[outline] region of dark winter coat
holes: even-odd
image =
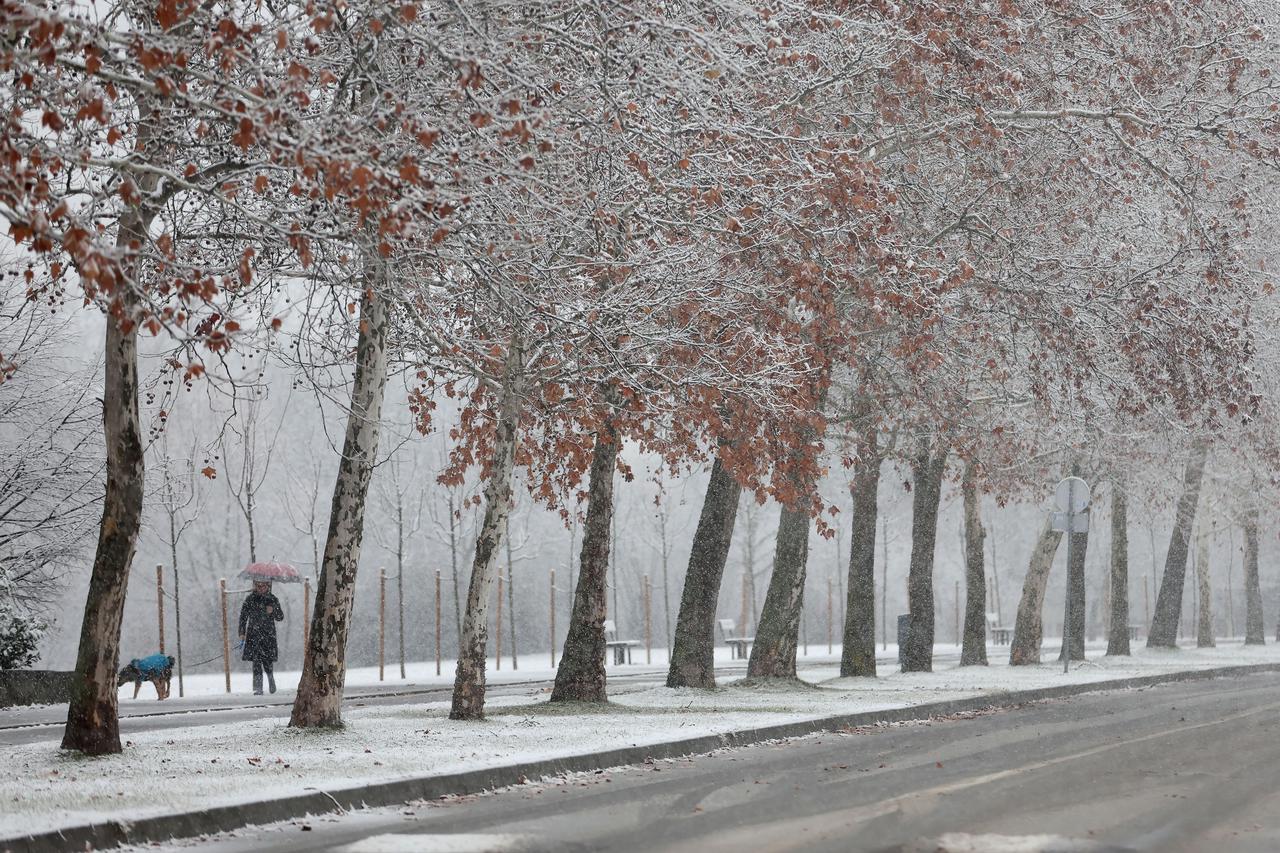
[[[261,594],[254,592],[248,595],[242,606],[239,619],[239,632],[244,638],[242,657],[243,661],[275,662],[279,656],[274,622],[282,621],[284,617],[280,603],[274,594]],[[270,605],[271,612],[267,613]]]

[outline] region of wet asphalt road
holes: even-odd
[[[502,792],[247,829],[228,837],[174,845],[234,853],[253,850],[374,852],[495,850],[558,851],[890,851],[1280,851],[1280,674],[1076,697],[968,718],[824,735],[517,787]]]

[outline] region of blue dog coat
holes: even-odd
[[[169,657],[163,654],[154,654],[144,658],[131,661],[143,678],[148,678],[162,674],[169,666]]]

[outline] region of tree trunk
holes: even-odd
[[[460,598],[460,577],[459,573],[457,517],[461,507],[455,506],[455,498],[451,490],[448,497],[449,515],[449,535],[451,562],[451,585],[454,612],[455,616],[455,631],[457,648],[461,649],[462,641],[462,614]]]
[[[509,620],[508,618],[511,657],[512,661],[512,670],[518,670],[518,660],[516,640],[516,617],[514,587],[514,577],[513,562],[511,550],[511,539],[508,534],[506,544],[508,561],[507,578],[507,589]]]
[[[1177,505],[1175,522],[1166,556],[1166,561],[1156,602],[1155,612],[1146,646],[1176,648],[1177,632],[1183,601],[1183,591],[1188,553],[1189,538],[1195,520],[1201,483],[1209,446],[1208,438],[1196,438],[1185,468],[1183,490]]]
[[[502,538],[511,506],[511,485],[520,413],[519,402],[523,354],[520,341],[512,340],[504,369],[490,476],[484,490],[485,513],[476,544],[458,655],[450,718],[457,720],[482,719],[484,715],[485,677],[490,590],[495,581]]]
[[[173,577],[173,589],[176,651],[176,663],[179,691],[179,698],[183,698],[185,694],[184,683],[184,662],[182,645],[180,575],[178,564],[177,543],[178,536],[174,522],[174,517],[170,513],[170,538],[171,562]]]
[[[617,515],[615,511],[611,516],[612,535],[609,540],[609,546],[606,550],[607,557],[605,589],[609,589],[608,579],[612,577],[612,617],[616,625],[621,625],[621,615],[618,598],[620,584],[619,571],[619,562],[617,558],[617,548],[620,538],[617,529]],[[615,499],[612,509],[617,509],[617,500]],[[584,543],[586,534],[584,530]]]
[[[846,617],[843,628],[843,641],[841,661],[841,677],[876,677],[875,640],[875,557],[878,485],[883,461],[876,441],[876,427],[867,427],[864,431],[854,469],[850,559]]]
[[[759,626],[759,614],[755,583],[756,562],[755,555],[755,545],[760,507],[755,502],[754,495],[746,495],[744,501],[744,513],[745,535],[743,544],[744,558],[744,575],[747,580],[749,609],[740,629],[743,635],[754,635]]]
[[[740,486],[717,456],[713,466],[692,546],[675,632],[667,683],[668,687],[714,688],[714,622],[719,590],[732,536],[741,490]]]
[[[1197,648],[1216,647],[1212,613],[1212,600],[1210,582],[1210,556],[1209,537],[1202,524],[1197,537],[1197,548],[1196,569],[1198,584]]]
[[[1085,636],[1086,614],[1085,587],[1085,565],[1089,534],[1085,532],[1071,534],[1073,541],[1069,543],[1069,558],[1067,570],[1067,585],[1066,594],[1072,598],[1069,627],[1064,624],[1063,642],[1058,659],[1060,662],[1067,653],[1069,636],[1070,640],[1070,661],[1085,661]]]
[[[142,519],[144,480],[144,458],[139,419],[136,318],[132,316],[137,297],[126,289],[133,286],[131,279],[122,286],[120,316],[107,316],[103,403],[107,472],[103,514],[85,608],[62,748],[97,755],[121,752],[118,721],[117,678],[121,627],[127,584]],[[129,232],[123,226],[119,243],[127,244]]]
[[[331,503],[330,520],[316,590],[316,596],[303,664],[303,668],[290,719],[291,727],[341,727],[341,705],[345,680],[345,658],[363,535],[366,502],[379,439],[379,425],[387,375],[387,310],[382,295],[366,289],[361,299],[361,318],[350,406],[342,454]],[[374,268],[374,286],[385,286],[385,266],[379,261]]]
[[[1128,579],[1127,502],[1124,484],[1116,479],[1112,484],[1111,521],[1111,615],[1107,655],[1130,655]]]
[[[966,578],[966,598],[964,628],[960,666],[988,665],[986,650],[986,585],[984,561],[985,550],[984,541],[985,534],[981,522],[975,462],[969,461],[966,465],[962,481]]]
[[[397,574],[396,578],[397,594],[397,611],[399,670],[401,679],[406,679],[405,627],[404,614],[404,536],[403,505],[404,495],[397,486],[397,503],[396,507],[397,519]]]
[[[908,581],[908,608],[910,619],[902,662],[902,672],[928,672],[932,670],[932,654],[934,639],[934,615],[933,570],[937,528],[937,519],[942,479],[945,472],[947,452],[944,448],[932,453],[926,444],[913,465],[913,491],[912,544]]]
[[[121,628],[128,578],[142,522],[145,473],[138,400],[137,310],[138,304],[136,251],[145,240],[154,212],[134,207],[121,216],[115,247],[125,256],[118,302],[108,311],[104,355],[103,417],[106,452],[106,482],[103,513],[82,623],[62,748],[96,756],[121,752],[118,721],[117,680]],[[159,179],[149,173],[137,177],[143,199],[151,196]],[[145,129],[150,111],[140,104],[139,147],[148,147],[150,134]]]
[[[801,508],[783,507],[780,515],[772,572],[749,660],[747,673],[749,678],[796,678],[796,656],[807,566],[810,514],[803,502],[807,498],[798,498]]]
[[[612,424],[601,427],[596,437],[591,467],[586,520],[579,560],[580,567],[567,636],[557,671],[550,701],[606,702],[606,639],[603,624],[607,614],[607,575],[611,548],[611,523],[614,517],[614,477],[619,448],[618,437]]]
[[[1048,578],[1059,545],[1064,533],[1052,529],[1047,519],[1030,559],[1017,612],[1010,654],[1011,666],[1039,664],[1043,634],[1042,613]]]
[[[796,678],[796,657],[807,572],[811,515],[809,509],[815,486],[812,476],[792,473],[791,483],[795,488],[795,507],[783,506],[776,538],[774,563],[748,664],[748,678]],[[808,448],[821,438],[816,429],[807,426],[803,429],[800,449]],[[825,403],[825,394],[819,401],[819,409]],[[828,642],[831,637],[829,623]]]
[[[249,559],[251,563],[257,562],[256,541],[256,527],[254,519],[254,512],[252,491],[248,498],[248,504],[245,514],[249,543]],[[251,473],[246,487],[251,490],[253,487]]]
[[[1246,609],[1246,645],[1265,645],[1265,632],[1264,617],[1258,567],[1258,536],[1259,512],[1255,506],[1246,511],[1244,522],[1245,551],[1244,558]]]

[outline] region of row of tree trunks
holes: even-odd
[[[1042,612],[1049,573],[1064,533],[1052,529],[1050,522],[1046,520],[1031,556],[1018,607],[1010,652],[1010,664],[1015,666],[1039,664],[1040,660],[1041,645],[1043,637]]]
[[[463,619],[462,635],[455,675],[450,718],[457,720],[483,719],[484,714],[486,662],[490,592],[497,576],[500,549],[511,507],[511,487],[520,416],[521,379],[524,365],[522,342],[514,336],[508,349],[501,385],[489,478],[484,489],[485,512],[477,538]]]
[[[291,713],[291,727],[341,727],[341,706],[345,681],[345,659],[362,541],[367,497],[379,441],[379,425],[387,375],[386,341],[389,315],[382,294],[376,291],[385,285],[386,268],[379,259],[370,268],[371,283],[362,296],[354,378],[343,449],[333,493],[328,531],[316,591],[316,596],[299,685]]]
[[[864,427],[853,472],[852,497],[851,543],[846,617],[843,629],[843,641],[840,673],[846,677],[876,677],[875,634],[875,558],[878,486],[882,464],[875,423]]]
[[[1257,507],[1252,507],[1245,513],[1244,524],[1245,551],[1244,558],[1246,609],[1246,645],[1265,645],[1265,629],[1259,576],[1258,553],[1258,535],[1259,513]]]
[[[1116,479],[1112,484],[1111,509],[1110,571],[1111,575],[1111,618],[1107,654],[1113,656],[1130,655],[1128,581],[1127,500],[1124,484]]]
[[[942,478],[946,467],[947,449],[925,443],[913,463],[913,492],[912,547],[908,576],[909,629],[902,655],[902,672],[929,672],[932,668],[932,654],[934,639],[934,614],[933,569]]]
[[[976,464],[972,459],[965,464],[961,485],[963,507],[966,580],[966,601],[960,666],[988,665],[986,650],[986,584],[984,564],[984,544],[985,534],[981,523]]]
[[[609,565],[611,524],[614,513],[614,477],[620,442],[611,421],[601,428],[597,435],[591,464],[586,521],[579,562],[580,566],[567,636],[557,671],[551,701],[606,702],[606,638],[603,624],[607,613],[607,574]]]
[[[676,625],[667,682],[668,687],[714,688],[714,621],[721,582],[729,550],[742,488],[717,455],[713,464],[692,547]]]
[[[1177,504],[1175,520],[1156,603],[1154,616],[1148,635],[1147,647],[1176,648],[1177,632],[1182,606],[1190,536],[1195,521],[1202,479],[1210,443],[1207,438],[1197,438],[1193,443],[1184,474],[1183,489]]]

